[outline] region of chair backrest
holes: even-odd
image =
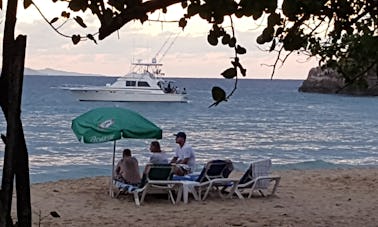
[[[249,167],[240,179],[239,182],[239,184],[244,184],[252,180],[253,180],[252,173],[252,165],[253,164],[249,165]]]
[[[204,182],[217,178],[227,178],[232,171],[233,169],[233,165],[231,160],[212,160],[207,163],[202,170],[200,174],[196,180],[198,182]]]
[[[145,168],[145,171],[142,178],[141,186],[144,186],[148,181],[153,180],[171,180],[174,172],[174,166],[170,164],[147,164]]]
[[[255,179],[256,178],[260,176],[267,176],[270,174],[270,170],[272,165],[272,163],[270,159],[264,159],[266,160],[255,161],[257,162],[252,162],[248,169],[247,170],[239,180],[239,184],[244,184]],[[255,187],[256,189],[261,188],[259,189],[264,189],[268,187],[269,185],[270,180],[268,179],[264,180],[258,181],[256,186]]]

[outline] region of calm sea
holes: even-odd
[[[112,82],[115,78],[105,77],[25,76],[22,106],[22,117],[29,155],[31,182],[37,182],[111,174],[112,153],[113,143],[93,144],[84,144],[77,141],[70,127],[73,118],[93,108],[107,106],[114,106],[128,108],[140,113],[163,129],[162,149],[170,154],[175,144],[173,134],[179,131],[185,131],[188,136],[187,141],[196,150],[198,169],[210,159],[227,158],[233,161],[237,170],[244,170],[251,161],[263,158],[272,158],[275,169],[303,169],[378,166],[378,97],[349,97],[345,96],[299,93],[297,89],[303,81],[287,80],[239,80],[237,91],[230,100],[215,107],[207,108],[212,103],[211,92],[212,86],[220,86],[229,91],[233,86],[233,81],[218,79],[175,79],[178,84],[184,86],[189,94],[190,103],[133,103],[111,102],[77,102],[69,92],[58,88],[64,86],[95,85],[104,85]],[[122,139],[117,142],[117,159],[121,158],[121,149],[130,147],[142,166],[147,163],[149,156],[148,146],[151,140],[140,140]],[[0,166],[2,170],[4,145],[0,143]],[[5,133],[4,117],[0,115],[0,132]]]

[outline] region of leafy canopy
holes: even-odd
[[[167,7],[176,4],[180,4],[186,13],[177,19],[178,26],[184,29],[192,17],[198,16],[212,25],[207,36],[208,43],[213,46],[222,45],[230,47],[234,52],[234,56],[229,67],[220,74],[225,78],[238,80],[238,75],[246,76],[246,70],[241,63],[239,56],[245,54],[247,50],[238,42],[234,27],[234,22],[238,18],[247,17],[256,20],[266,17],[266,25],[261,34],[257,37],[256,42],[262,45],[269,45],[269,51],[277,51],[277,58],[273,67],[272,77],[277,63],[283,63],[292,52],[299,51],[305,53],[310,57],[317,56],[321,66],[336,68],[343,75],[347,82],[351,82],[378,64],[378,0],[285,0],[281,1],[273,0],[131,0],[52,0],[53,2],[60,1],[67,2],[69,10],[76,12],[90,12],[97,17],[101,24],[98,31],[98,39],[102,40],[123,26],[130,21],[137,20],[143,23],[149,19],[148,15],[157,10],[167,13]],[[222,88],[213,88],[213,97],[216,103],[227,100],[236,89],[236,81],[235,86],[231,93],[227,96]],[[72,43],[77,44],[83,39],[96,40],[94,34],[89,34],[85,36],[71,35]],[[79,16],[73,19],[80,25],[85,28],[85,23]],[[231,30],[224,26],[225,19],[231,20]],[[70,12],[63,11],[61,17],[70,18]],[[27,7],[31,4],[31,0],[24,0],[24,6]],[[55,23],[59,18],[54,18],[49,24]],[[284,50],[287,55],[280,57]]]

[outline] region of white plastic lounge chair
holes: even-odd
[[[115,184],[118,188],[121,193],[125,194],[133,194],[135,202],[138,206],[142,204],[147,194],[152,194],[158,192],[167,192],[169,198],[174,205],[176,202],[171,191],[178,190],[179,195],[183,194],[182,193],[182,185],[176,182],[171,180],[174,170],[174,166],[167,164],[146,164],[145,174],[143,176],[141,185],[138,187],[131,185],[119,183],[119,182]],[[138,198],[141,193],[141,199]]]
[[[277,176],[270,175],[270,171],[272,164],[271,159],[263,160],[252,162],[248,169],[240,179],[235,190],[235,192],[240,199],[244,199],[242,192],[249,190],[248,198],[252,198],[251,197],[254,191],[258,191],[263,196],[265,196],[262,190],[269,190],[270,183],[273,181],[275,182],[272,189],[271,194],[272,195],[275,193],[280,181],[281,177]]]
[[[232,172],[233,168],[232,162],[229,160],[212,160],[207,163],[204,167],[199,175],[193,180],[183,177],[175,179],[181,179],[180,183],[181,182],[183,189],[184,202],[187,203],[188,192],[191,192],[195,199],[205,200],[211,191],[217,191],[222,198],[231,197],[235,190],[237,185],[238,180],[228,178],[229,174]],[[226,186],[232,186],[232,187],[228,195],[224,195],[220,189]],[[204,192],[203,196],[200,195]]]

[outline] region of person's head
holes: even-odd
[[[161,152],[160,143],[157,141],[152,141],[150,145],[150,151],[154,153],[156,153]]]
[[[184,144],[186,140],[186,134],[183,132],[177,132],[179,133],[175,134],[176,138],[176,143],[180,145],[182,147]]]
[[[130,157],[131,155],[131,150],[129,149],[124,149],[123,152],[123,157]]]

